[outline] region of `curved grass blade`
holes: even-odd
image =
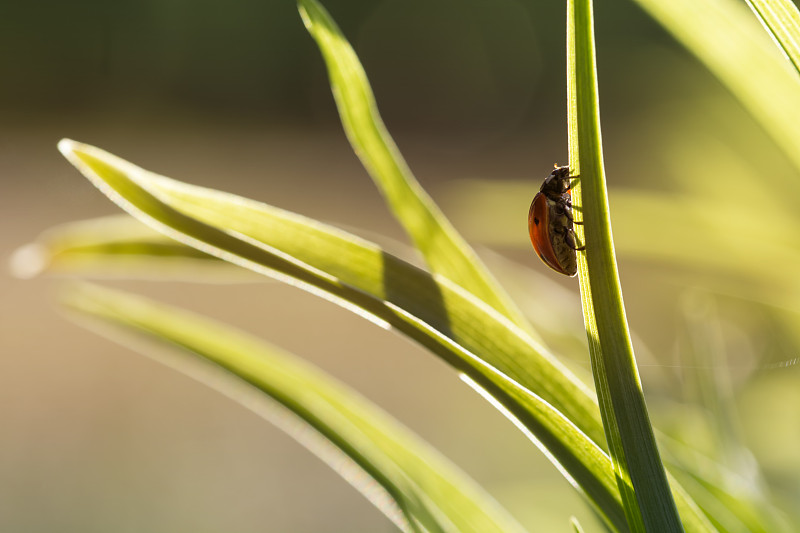
[[[800,169],[800,151],[796,149],[800,141],[800,78],[795,70],[790,67],[749,11],[739,2],[732,0],[634,0],[703,63],[732,93],[764,128],[796,168]],[[774,175],[776,179],[784,178],[794,187],[795,176]]]
[[[472,480],[422,440],[367,400],[313,366],[242,332],[188,312],[136,296],[95,286],[84,285],[73,290],[65,301],[69,309],[171,346],[183,349],[248,383],[298,417],[305,424],[279,421],[279,426],[306,445],[373,502],[404,531],[498,533],[523,533],[524,529]],[[376,496],[375,483],[349,468],[343,453],[386,491],[397,505],[388,505]],[[315,438],[309,438],[309,426],[339,450],[333,454]],[[206,379],[207,384],[230,394],[225,386],[227,380]],[[192,368],[178,364],[177,369],[192,374]],[[245,398],[238,398],[247,406],[253,403]]]
[[[579,522],[577,518],[573,517],[571,517],[570,522],[570,524],[575,533],[584,533],[584,531]]]
[[[129,279],[133,278],[153,280],[220,282],[263,281],[263,277],[235,267],[212,256],[162,235],[129,215],[115,215],[64,224],[50,229],[38,237],[35,242],[18,249],[12,256],[10,263],[12,273],[21,278],[31,278],[43,272],[65,275],[76,274]]]
[[[233,195],[189,185],[148,172],[96,148],[64,140],[58,145],[62,152],[89,179],[119,205],[144,222],[175,239],[253,271],[285,281],[333,301],[382,326],[395,328],[440,356],[482,388],[524,426],[617,531],[628,531],[608,458],[596,443],[603,438],[597,407],[585,386],[524,332],[499,313],[450,280],[413,267],[368,242],[305,217]]]
[[[739,471],[735,471],[680,442],[662,435],[660,441],[664,444],[665,462],[687,490],[708,515],[720,532],[733,533],[789,533],[795,530],[769,500],[759,479],[753,479],[752,472],[743,473]]]
[[[411,237],[416,247],[422,254],[432,272],[441,274],[462,286],[524,328],[531,329],[522,313],[483,264],[469,245],[459,234],[414,177],[382,121],[367,77],[353,49],[327,11],[315,0],[299,0],[298,6],[306,27],[319,46],[328,69],[332,90],[345,132],[354,150],[384,196],[391,210]]]
[[[568,110],[570,167],[579,178],[573,192],[576,209],[585,225],[576,225],[578,241],[586,245],[586,252],[578,254],[581,294],[593,372],[606,434],[630,530],[665,533],[684,531],[681,523],[660,457],[644,400],[626,320],[613,246],[604,173],[595,59],[592,0],[570,0],[568,4],[567,41]]]
[[[800,13],[795,4],[788,0],[746,0],[748,4],[755,13],[765,28],[772,37],[794,67],[800,74]]]

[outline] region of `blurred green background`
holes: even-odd
[[[677,440],[719,456],[755,488],[763,480],[786,508],[800,500],[800,382],[797,289],[773,284],[799,270],[728,228],[747,224],[757,235],[782,235],[793,227],[761,227],[772,198],[794,223],[800,206],[800,180],[772,180],[797,173],[755,122],[701,65],[631,2],[616,0],[596,7],[596,29],[605,155],[621,278],[645,387],[655,424]],[[117,211],[60,157],[54,145],[62,136],[94,144],[149,169],[188,182],[226,190],[341,225],[372,238],[377,233],[404,239],[341,132],[322,61],[292,2],[77,1],[73,2],[5,2],[0,8],[0,213],[0,249],[5,257],[53,224]],[[65,321],[53,303],[59,280],[23,281],[0,275],[0,531],[253,531],[392,531],[394,527],[333,472],[278,430],[207,388]],[[324,3],[354,45],[373,86],[383,118],[420,181],[473,242],[492,245],[495,253],[481,247],[489,264],[577,370],[588,376],[576,282],[551,274],[528,247],[525,226],[528,202],[553,164],[566,162],[564,7],[562,3],[502,0],[393,0],[366,2],[331,0]],[[568,531],[568,515],[591,516],[569,486],[523,437],[427,352],[324,301],[278,283],[219,285],[113,282],[238,325],[312,361],[394,414],[460,465],[532,530]],[[737,226],[718,219],[720,233],[682,233],[680,221],[693,221],[682,205],[668,203],[678,194],[698,201],[699,209],[722,198]],[[679,229],[648,240],[637,233],[637,216],[661,216],[660,225]],[[640,209],[632,190],[659,199],[660,210]],[[764,480],[742,444],[750,448],[764,469]],[[748,266],[720,270],[719,264]]]

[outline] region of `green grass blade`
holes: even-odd
[[[278,424],[311,448],[406,531],[523,533],[524,529],[473,481],[422,440],[367,400],[311,365],[244,333],[202,317],[136,296],[95,286],[83,286],[72,292],[66,301],[68,307],[81,313],[171,346],[181,348],[250,384],[298,417],[306,424],[284,423]],[[347,466],[348,461],[342,461],[342,452],[382,486],[397,505],[387,505],[375,496],[375,485]],[[341,453],[332,453],[318,442],[326,439]],[[226,380],[210,379],[207,383],[215,388],[224,387]],[[324,439],[309,438],[308,426],[317,431]],[[397,510],[402,512],[405,520],[399,519]],[[177,369],[192,372],[179,364]]]
[[[385,127],[378,112],[375,99],[363,68],[351,46],[334,21],[321,5],[314,0],[299,0],[298,6],[306,27],[319,46],[328,69],[332,90],[346,134],[354,150],[384,196],[391,210],[407,232],[433,272],[441,274],[462,286],[524,328],[530,327],[521,312],[480,260],[466,241],[462,238],[414,177]]]
[[[665,461],[673,473],[715,524],[720,532],[741,533],[789,533],[795,530],[772,504],[758,482],[752,478],[752,474],[734,471],[679,442],[665,438]]]
[[[682,526],[660,457],[644,400],[627,325],[613,246],[604,172],[600,126],[594,44],[592,0],[569,0],[568,5],[568,107],[570,166],[579,177],[573,193],[576,210],[585,225],[577,226],[578,240],[586,245],[586,253],[579,253],[580,288],[594,376],[604,425],[629,525],[632,531],[664,532],[683,532]]]
[[[184,245],[157,232],[128,215],[116,215],[63,224],[50,229],[38,237],[35,242],[16,250],[10,261],[12,273],[21,278],[30,278],[45,272],[62,275],[80,274],[115,278],[225,283],[230,282],[263,281],[263,277],[238,268],[189,246]]]
[[[175,239],[259,273],[271,276],[329,299],[385,327],[391,327],[417,341],[452,365],[512,416],[547,450],[549,455],[580,488],[617,531],[628,531],[608,458],[596,443],[604,440],[598,410],[586,387],[522,330],[457,284],[409,265],[368,242],[305,217],[233,195],[189,185],[148,172],[99,149],[64,140],[58,145],[66,157],[108,196],[139,219]]]
[[[796,167],[800,169],[800,112],[800,78],[795,70],[790,67],[749,11],[742,3],[734,0],[634,0],[639,5],[666,29],[708,68],[761,124]],[[774,175],[775,179],[795,179],[795,176]]]
[[[570,522],[570,524],[575,533],[584,533],[584,531],[579,522],[577,518],[573,517],[571,517]]]
[[[798,72],[800,73],[800,13],[794,3],[788,0],[746,0],[748,4],[755,13],[763,25]]]

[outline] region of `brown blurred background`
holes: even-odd
[[[93,144],[154,171],[185,181],[233,192],[347,227],[404,238],[346,141],[339,125],[321,58],[291,1],[178,2],[174,1],[112,2],[77,0],[73,2],[5,2],[0,8],[0,213],[0,252],[5,257],[55,223],[118,212],[55,149],[62,136]],[[284,434],[231,401],[177,373],[80,328],[61,317],[54,300],[61,280],[20,281],[4,272],[0,280],[0,530],[11,532],[69,531],[324,532],[393,531],[393,526],[340,478]],[[531,196],[554,162],[566,162],[564,15],[563,3],[502,0],[391,0],[367,2],[328,0],[325,4],[359,53],[375,92],[384,119],[419,180],[448,211],[459,179],[530,180]],[[418,347],[320,299],[279,284],[113,283],[231,322],[312,361],[363,393],[423,436],[471,474],[533,531],[569,531],[568,516],[576,513],[591,527],[590,513],[568,485],[520,434],[458,380],[454,372]],[[784,159],[716,81],[631,2],[616,1],[597,6],[598,57],[607,168],[611,185],[670,191],[672,173],[737,153],[753,163],[787,167]],[[653,404],[681,397],[681,382],[671,368],[680,325],[677,286],[700,285],[712,274],[623,257],[620,268],[630,319],[646,354],[642,374]],[[569,289],[556,303],[573,333],[582,334],[576,283],[551,276],[527,248],[501,248],[501,253]],[[797,388],[797,371],[780,372],[788,391]],[[520,241],[524,241],[527,198],[520,198]],[[589,367],[578,349],[577,369]],[[792,356],[791,345],[774,360]],[[788,492],[799,490],[787,475]]]

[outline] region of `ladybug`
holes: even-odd
[[[528,218],[529,234],[535,251],[542,261],[555,271],[573,278],[577,273],[577,251],[584,250],[586,246],[576,247],[573,224],[583,224],[573,220],[572,211],[570,173],[568,165],[560,167],[556,167],[544,181],[539,191],[534,197],[530,206]]]

